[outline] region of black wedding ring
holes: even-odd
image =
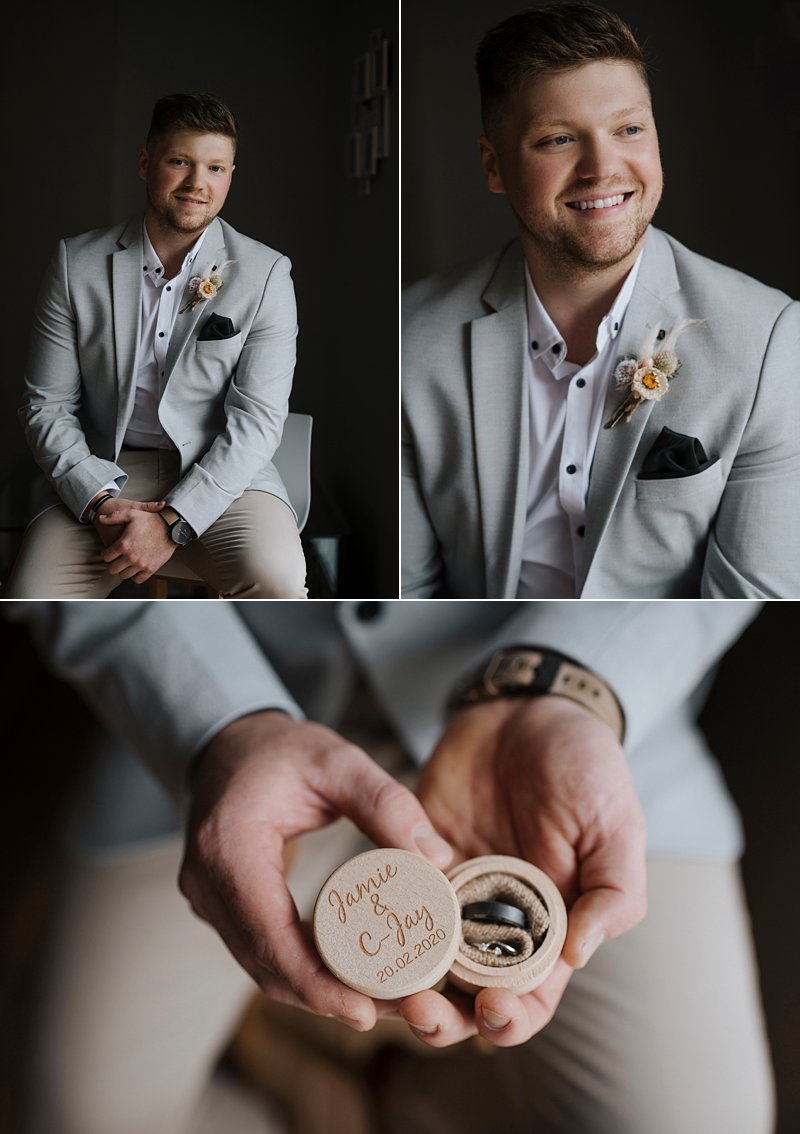
[[[463,907],[461,913],[462,919],[479,922],[501,925],[521,929],[528,929],[528,917],[524,911],[514,906],[499,901],[486,901],[471,903]]]

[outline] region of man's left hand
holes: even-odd
[[[421,1040],[436,1048],[450,1045],[478,1032],[496,1046],[510,1046],[525,1042],[550,1020],[575,968],[582,967],[599,945],[635,926],[646,910],[645,822],[621,746],[610,727],[584,707],[559,696],[530,699],[501,699],[461,710],[446,729],[421,778],[417,794],[436,828],[465,859],[490,854],[507,854],[529,861],[543,869],[559,887],[568,908],[568,930],[563,952],[551,974],[535,991],[518,996],[503,988],[483,988],[474,999],[451,988],[444,995],[429,990],[404,999],[400,1012]]]
[[[167,526],[159,514],[130,506],[124,501],[120,501],[120,506],[115,510],[98,516],[97,521],[100,525],[124,525],[122,533],[116,541],[103,551],[102,556],[107,564],[108,573],[136,583],[144,583],[169,560],[177,547],[170,538]]]

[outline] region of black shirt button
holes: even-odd
[[[585,525],[580,525],[576,530],[577,535],[582,538],[585,536],[586,529]]]
[[[171,291],[171,285],[167,285],[166,287],[166,291]]]
[[[359,621],[366,622],[373,621],[381,616],[383,611],[383,604],[380,602],[361,602],[357,604],[355,613]]]
[[[534,340],[531,343],[531,348],[534,350],[538,350],[538,345],[539,347],[538,341]]]
[[[553,353],[556,354],[560,353],[561,348],[561,344],[556,344],[551,348]]]
[[[586,380],[583,378],[578,378],[576,381],[576,386],[579,388],[584,388],[586,385]]]
[[[566,465],[566,472],[571,475],[577,473],[577,466],[573,464]]]
[[[158,337],[164,337],[165,333],[163,332],[159,332],[158,335]]]

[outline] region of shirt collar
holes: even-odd
[[[531,356],[535,360],[540,358],[552,372],[564,362],[566,355],[566,344],[538,295],[532,281],[526,264],[525,269],[528,323],[528,344]],[[597,352],[601,351],[608,341],[616,338],[620,332],[626,310],[632,296],[643,255],[640,251],[609,311],[600,322],[596,342]],[[554,376],[562,377],[564,372]]]
[[[143,220],[143,276],[156,286],[161,286],[165,281],[164,267],[149,238],[145,222]],[[199,238],[186,254],[178,276],[184,275],[194,262],[202,245],[207,229],[204,229]]]

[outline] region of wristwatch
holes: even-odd
[[[175,545],[184,546],[197,537],[190,524],[173,508],[167,505],[158,513],[167,526],[170,538]]]
[[[515,646],[496,651],[487,662],[456,688],[448,703],[448,708],[456,709],[501,697],[524,697],[550,694],[566,697],[584,706],[607,723],[621,742],[624,736],[625,725],[623,712],[617,698],[606,683],[595,674],[572,659],[556,651],[537,647]]]

